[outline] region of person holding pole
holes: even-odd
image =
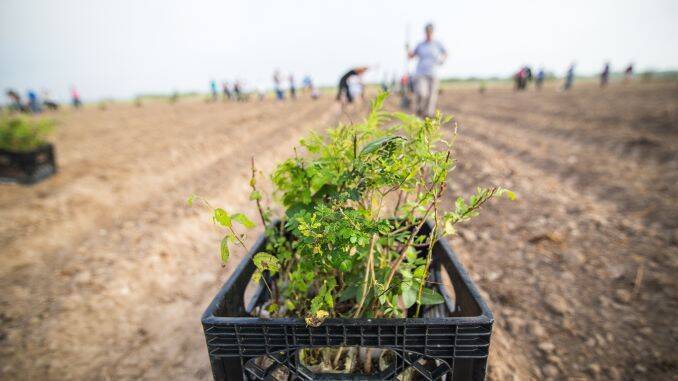
[[[409,44],[405,44],[409,59],[417,57],[418,61],[415,74],[415,105],[417,115],[421,117],[430,117],[434,115],[436,107],[439,83],[439,79],[437,75],[437,67],[443,64],[447,57],[447,52],[443,45],[438,41],[433,39],[433,33],[434,29],[433,24],[430,23],[425,26],[425,40],[419,43],[414,50],[410,50]]]

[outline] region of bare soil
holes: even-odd
[[[216,204],[256,216],[248,197],[249,157],[255,154],[259,168],[268,173],[306,132],[361,117],[364,105],[343,114],[329,95],[317,101],[228,103],[181,101],[174,105],[158,101],[138,107],[126,104],[50,114],[60,123],[55,137],[59,174],[33,187],[0,184],[0,379],[108,380],[141,379],[210,379],[209,364],[199,319],[202,312],[237,262],[240,252],[222,269],[217,253],[219,234],[202,209],[185,205],[187,196],[196,192]],[[469,194],[476,185],[503,185],[516,191],[520,200],[493,202],[470,224],[464,226],[452,243],[489,302],[496,318],[490,361],[490,380],[533,379],[668,380],[678,372],[678,327],[675,322],[678,300],[678,82],[650,83],[614,84],[603,91],[592,85],[579,85],[566,94],[550,88],[522,93],[490,86],[485,94],[469,89],[446,87],[440,99],[440,109],[455,116],[460,128],[455,152],[459,163],[450,183],[450,194]]]

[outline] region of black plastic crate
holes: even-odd
[[[22,184],[33,184],[46,178],[56,173],[56,168],[54,148],[52,144],[47,144],[33,150],[24,152],[17,152],[0,149],[0,182],[16,182]]]
[[[227,380],[276,380],[272,374],[284,367],[290,380],[394,380],[408,368],[414,368],[415,379],[430,380],[484,380],[493,321],[492,314],[446,241],[434,243],[431,275],[434,281],[441,281],[441,269],[446,269],[455,295],[451,297],[442,284],[437,287],[447,302],[425,309],[421,318],[371,319],[334,318],[325,320],[320,327],[308,327],[302,318],[260,318],[251,316],[251,311],[270,297],[261,283],[249,300],[245,300],[245,292],[255,268],[251,260],[252,256],[265,248],[266,240],[262,235],[252,249],[245,257],[205,311],[202,320],[214,379],[218,381]],[[395,355],[395,361],[385,370],[368,375],[332,373],[316,374],[300,363],[298,356],[300,348],[352,346],[388,349]],[[420,234],[428,234],[432,227],[428,222],[421,230]],[[267,356],[265,361],[256,359]]]

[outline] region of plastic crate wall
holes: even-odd
[[[239,265],[205,312],[202,319],[214,380],[276,380],[271,375],[280,367],[285,367],[291,379],[310,380],[393,380],[408,368],[412,367],[420,380],[484,380],[485,376],[493,318],[489,310],[449,246],[445,241],[436,242],[433,249],[432,278],[440,283],[442,267],[447,271],[455,293],[454,297],[449,295],[441,285],[438,290],[444,297],[446,303],[425,309],[421,318],[388,319],[328,319],[320,327],[307,327],[303,319],[293,318],[264,319],[250,316],[250,310],[270,297],[261,284],[250,301],[244,301],[244,292],[255,269],[250,257],[265,247],[265,238],[261,237]],[[349,374],[315,374],[300,363],[297,354],[301,348],[334,347],[377,347],[391,350],[396,358],[388,369],[371,375]],[[255,359],[261,356],[268,356],[270,366],[260,366]],[[420,234],[427,234],[431,227],[428,223]]]
[[[15,152],[4,150],[0,150],[0,182],[16,182],[22,184],[34,184],[56,173],[57,169],[55,161],[55,156],[53,144],[47,144],[31,151],[23,152]]]

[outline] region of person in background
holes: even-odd
[[[312,80],[310,76],[309,75],[305,75],[302,79],[302,81],[301,88],[304,93],[310,92],[312,85]]]
[[[279,71],[280,70],[276,70],[273,75],[274,89],[276,96],[277,100],[284,100],[284,93],[282,88],[282,84],[281,75]]]
[[[30,111],[34,113],[38,113],[42,111],[42,107],[41,107],[37,93],[33,90],[28,89],[27,93],[28,103],[28,107]]]
[[[244,95],[242,91],[242,86],[240,82],[241,81],[236,80],[233,84],[233,89],[234,97],[236,101],[245,101]]]
[[[216,102],[218,98],[218,94],[217,85],[215,80],[211,80],[210,83],[210,87],[212,99],[213,102]]]
[[[296,99],[296,87],[294,78],[293,74],[290,74],[288,78],[289,84],[289,88],[290,98],[294,100]]]
[[[535,86],[537,90],[541,90],[545,77],[545,73],[543,67],[540,67],[536,74],[535,79]]]
[[[71,96],[72,106],[77,109],[78,108],[82,106],[82,104],[80,96],[75,86],[71,86]]]
[[[352,69],[347,72],[340,78],[338,86],[338,92],[335,100],[345,103],[352,103],[354,99],[349,87],[349,80],[353,78],[360,78],[368,69],[368,67],[357,67]]]
[[[516,85],[515,89],[519,91],[526,89],[528,84],[533,78],[532,71],[529,65],[525,65],[514,75],[515,79]]]
[[[529,82],[533,80],[533,73],[531,67],[528,65],[526,65],[525,68],[525,82],[523,88],[525,89],[527,86]]]
[[[51,99],[51,97],[49,91],[45,89],[44,88],[41,92],[42,103],[45,108],[49,110],[57,110],[59,106],[58,103]]]
[[[400,82],[399,93],[401,98],[400,107],[405,110],[410,111],[411,99],[410,94],[412,93],[412,89],[410,85],[412,81],[410,76],[406,73],[401,76]]]
[[[417,57],[418,61],[416,69],[415,86],[415,103],[417,115],[421,117],[429,116],[433,116],[435,111],[437,100],[439,81],[437,74],[437,67],[443,64],[447,57],[447,52],[443,45],[438,41],[433,39],[434,25],[430,23],[425,26],[425,40],[418,44],[414,50],[410,50],[408,45],[405,46],[410,59]]]
[[[610,63],[606,62],[604,66],[603,70],[600,75],[600,87],[604,87],[608,84],[610,71]]]
[[[360,98],[363,102],[365,98],[364,88],[364,84],[360,76],[353,76],[348,79],[348,85],[349,93],[354,100]]]
[[[317,90],[313,82],[312,78],[308,75],[306,75],[303,80],[303,84],[304,90],[310,92],[311,98],[314,100],[318,99],[319,95]]]
[[[627,82],[631,80],[633,75],[634,66],[633,63],[630,63],[627,68],[626,68],[624,73],[625,75],[624,81]]]
[[[227,81],[223,81],[222,85],[223,99],[224,101],[231,100],[232,100],[233,96],[230,89],[229,85]]]
[[[10,99],[9,109],[15,111],[24,112],[28,110],[26,108],[22,103],[21,97],[18,92],[12,89],[7,89],[6,92],[7,97]]]
[[[565,76],[565,80],[563,86],[563,90],[565,91],[569,90],[572,86],[573,85],[574,77],[575,63],[572,63],[568,68]]]
[[[520,91],[524,88],[525,76],[526,76],[525,69],[524,67],[521,67],[519,71],[514,75],[514,79],[515,85],[514,90],[519,91]]]

